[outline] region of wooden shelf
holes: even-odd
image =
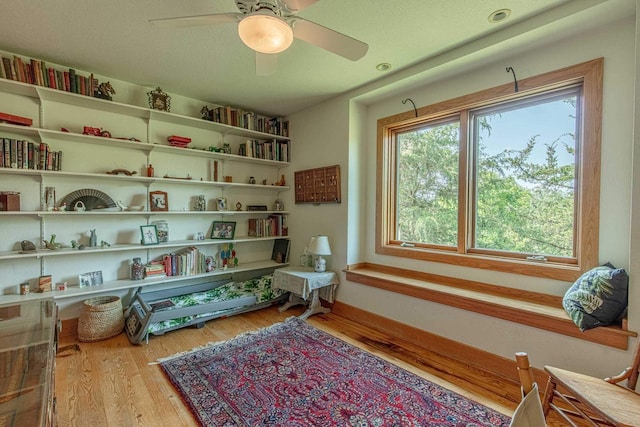
[[[234,135],[258,139],[276,139],[282,141],[290,141],[288,137],[228,125],[221,123],[151,109],[92,97],[5,79],[0,79],[0,91],[6,92],[38,99],[42,102],[55,102],[103,111],[141,118],[149,121],[154,120],[159,122],[170,123],[210,130],[228,135]]]

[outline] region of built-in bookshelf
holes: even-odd
[[[290,141],[288,137],[147,108],[110,101],[10,79],[0,79],[0,111],[12,114],[29,115],[35,125],[28,126],[0,123],[1,158],[0,191],[20,193],[21,210],[0,212],[4,226],[0,231],[4,246],[0,247],[0,269],[4,282],[4,300],[33,299],[34,295],[18,295],[13,291],[23,282],[30,283],[32,291],[37,290],[39,276],[52,275],[53,286],[61,282],[68,284],[65,289],[42,293],[38,297],[52,296],[63,307],[81,303],[77,298],[110,292],[119,295],[132,288],[155,285],[180,286],[181,281],[199,278],[203,280],[236,272],[261,271],[286,265],[271,258],[276,239],[288,239],[285,223],[288,212],[280,206],[275,210],[248,211],[250,205],[270,206],[290,189],[281,178],[289,165]],[[47,188],[57,188],[57,201],[80,189],[95,189],[125,201],[126,207],[82,211],[66,210],[46,205]],[[159,274],[137,282],[129,277],[131,259],[139,257],[148,265],[166,256],[190,254],[191,267],[175,275]],[[165,220],[172,226],[169,241],[154,245],[142,245],[140,228],[157,220]],[[209,231],[216,220],[238,224],[233,239],[212,239]],[[271,228],[279,230],[260,236],[249,235],[249,220],[272,221],[279,219]],[[154,211],[149,204],[149,193],[159,190],[169,194],[168,211]],[[79,275],[99,270],[105,274],[103,284],[79,287]],[[120,138],[81,134],[82,127],[88,125],[113,129],[114,136],[127,135],[135,138]],[[269,151],[254,151],[253,156],[237,155],[248,139],[275,147]],[[171,146],[166,139],[171,135],[194,135],[194,145],[187,148]],[[42,242],[55,234],[63,246],[56,250],[45,249]],[[99,246],[89,248],[87,232],[97,228]],[[193,199],[204,194],[208,202],[204,210],[195,210]],[[216,210],[215,200],[221,197],[228,199],[229,210]],[[221,253],[231,245],[235,255],[225,266]],[[36,251],[21,250],[21,240],[31,240],[37,247]],[[230,145],[231,151],[212,150],[210,146]],[[153,176],[146,175],[150,163],[156,168]],[[124,169],[130,174],[112,174],[108,172]],[[207,272],[207,258],[216,264]],[[70,246],[71,240],[77,240],[82,248]],[[258,178],[250,184],[249,176]]]

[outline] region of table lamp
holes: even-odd
[[[321,256],[326,255],[331,255],[331,251],[329,243],[328,237],[323,235],[312,236],[308,249],[311,254],[319,255],[315,262],[315,272],[322,272],[326,271],[326,260]]]

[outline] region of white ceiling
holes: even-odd
[[[353,62],[299,40],[278,56],[278,72],[269,76],[255,76],[254,54],[238,37],[236,24],[166,28],[149,24],[148,19],[238,11],[233,0],[10,0],[4,0],[0,20],[0,49],[153,88],[159,86],[167,93],[179,94],[213,103],[234,105],[269,114],[286,115],[397,72],[499,32],[506,33],[511,29],[515,40],[520,32],[541,29],[559,16],[568,19],[590,9],[612,11],[624,7],[626,13],[635,10],[635,1],[628,0],[321,0],[300,12],[300,16],[368,43],[368,53],[359,61]],[[499,24],[489,23],[487,18],[494,10],[511,8],[511,18]],[[376,71],[376,64],[388,62],[394,68],[385,72]]]

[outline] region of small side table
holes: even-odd
[[[301,267],[289,267],[275,270],[273,274],[272,285],[272,289],[281,289],[290,292],[289,300],[279,308],[280,312],[284,311],[291,307],[296,305],[307,304],[309,297],[311,298],[308,308],[299,318],[306,319],[314,314],[323,313],[329,313],[331,309],[321,306],[320,298],[324,299],[331,303],[335,302],[334,301],[335,290],[339,283],[337,273],[329,271],[319,273],[314,271],[313,268]]]

